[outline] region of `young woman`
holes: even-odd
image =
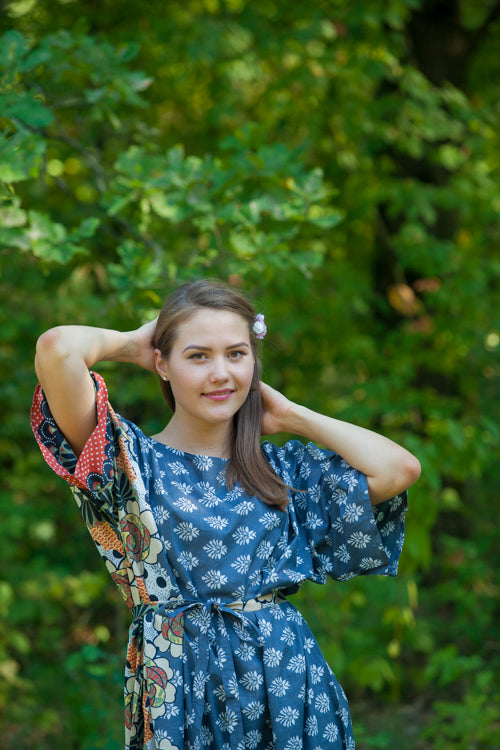
[[[48,465],[71,486],[95,544],[132,614],[125,678],[126,749],[171,750],[345,750],[354,746],[347,700],[303,618],[287,598],[305,579],[324,584],[328,574],[340,581],[359,574],[395,575],[403,540],[406,489],[419,477],[420,463],[402,447],[371,431],[321,415],[293,402],[260,381],[256,341],[266,333],[263,319],[242,295],[216,282],[200,281],[182,286],[166,302],[157,320],[129,333],[69,325],[48,330],[38,341],[35,366],[39,379],[32,411],[32,427]],[[101,359],[130,362],[157,373],[172,416],[160,433],[150,437],[111,409],[103,379],[88,369]],[[284,431],[314,441],[306,445],[294,439],[280,448],[259,438]]]

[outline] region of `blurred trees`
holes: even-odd
[[[4,529],[0,591],[0,708],[7,747],[111,749],[121,746],[121,672],[128,617],[99,564],[65,487],[45,468],[29,431],[27,412],[34,381],[31,363],[35,340],[43,329],[65,321],[130,328],[148,317],[180,279],[217,275],[253,294],[271,325],[264,352],[265,377],[292,397],[315,408],[384,432],[413,450],[423,462],[423,476],[412,491],[401,577],[394,581],[368,579],[335,586],[305,588],[298,599],[329,660],[350,695],[360,747],[492,748],[500,743],[494,675],[498,667],[498,553],[495,526],[499,472],[498,352],[500,347],[498,138],[499,4],[491,0],[392,0],[386,3],[315,0],[307,4],[268,0],[188,0],[159,3],[23,0],[4,4],[1,40],[0,232],[2,465],[1,505]],[[145,372],[103,365],[115,408],[151,431],[159,428],[157,385]]]

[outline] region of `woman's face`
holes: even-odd
[[[178,327],[176,340],[167,358],[162,359],[159,350],[154,350],[158,372],[169,379],[175,401],[175,411],[176,419],[198,420],[205,423],[220,424],[230,421],[247,398],[253,377],[255,361],[251,346],[248,325],[244,318],[233,312],[203,308]]]

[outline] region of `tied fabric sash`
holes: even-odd
[[[231,630],[242,641],[248,642],[261,649],[264,642],[258,627],[245,613],[279,605],[285,598],[274,592],[245,602],[240,600],[226,603],[195,600],[177,599],[161,603],[138,605],[132,608],[133,621],[129,646],[138,657],[135,673],[134,694],[126,707],[126,723],[129,730],[135,727],[135,736],[130,748],[142,748],[153,734],[148,722],[152,706],[161,699],[163,693],[158,694],[151,676],[152,667],[146,667],[144,659],[144,623],[155,623],[155,632],[166,632],[182,649],[182,658],[187,664],[192,686],[189,696],[193,706],[185,714],[184,742],[200,735],[205,707],[205,686],[213,672],[217,672],[225,694],[225,710],[222,717],[225,724],[230,748],[244,747],[243,720],[228,629],[228,624],[232,622]],[[156,618],[161,618],[157,624]]]

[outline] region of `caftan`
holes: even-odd
[[[395,575],[403,542],[406,492],[372,508],[365,477],[333,452],[292,440],[280,448],[266,441],[261,447],[268,461],[292,491],[285,513],[249,495],[238,485],[228,490],[225,481],[226,459],[179,452],[145,435],[137,426],[112,411],[103,377],[93,373],[96,390],[98,424],[77,460],[53,418],[40,386],[36,388],[32,410],[32,427],[47,464],[70,485],[96,547],[132,614],[125,672],[125,750],[352,750],[354,743],[347,699],[304,619],[287,598],[306,580],[324,584],[329,576],[339,581],[361,574]]]

